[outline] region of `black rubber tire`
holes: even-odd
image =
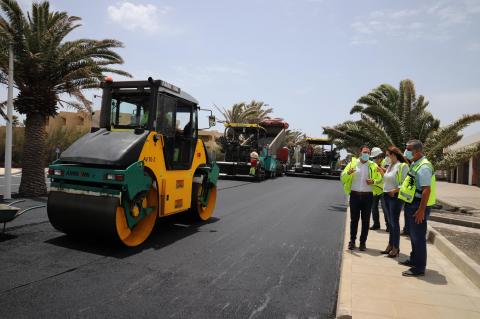
[[[192,186],[191,207],[188,211],[188,214],[190,218],[193,222],[204,222],[209,219],[202,219],[200,215],[199,204],[199,193],[201,188],[201,184],[197,183],[193,183]],[[214,202],[213,206],[213,210],[214,210],[215,204]],[[216,191],[215,193],[215,199],[212,200],[216,200]]]

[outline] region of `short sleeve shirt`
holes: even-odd
[[[415,177],[416,186],[417,190],[421,190],[423,186],[424,187],[427,186],[431,186],[431,178],[433,173],[431,169],[426,165],[422,165],[417,171]],[[413,172],[413,168],[417,165],[414,165],[419,161],[423,159],[423,156],[422,158],[412,164],[411,169]],[[416,197],[421,197],[421,195],[416,193]]]

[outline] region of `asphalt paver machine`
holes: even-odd
[[[327,177],[340,178],[341,170],[338,166],[338,161],[340,157],[340,154],[333,143],[329,139],[323,138],[306,138],[304,147],[298,147],[295,151],[295,164],[285,175],[291,176],[314,177]]]
[[[286,169],[285,159],[282,162],[282,147],[286,137],[286,131],[289,126],[287,122],[283,121],[283,119],[275,118],[277,119],[268,119],[261,122],[260,124],[265,130],[265,136],[260,139],[260,144],[263,146],[262,151],[262,156],[267,177],[275,177],[283,175]]]
[[[220,140],[223,152],[225,155],[224,161],[218,161],[217,163],[220,169],[220,176],[226,178],[234,178],[238,177],[252,179],[259,181],[271,177],[275,177],[280,175],[284,172],[283,166],[277,158],[277,153],[286,137],[286,129],[289,125],[281,119],[263,121],[259,124],[233,123],[226,123],[224,135]],[[252,154],[258,155],[258,158],[252,158]]]
[[[48,176],[52,182],[47,205],[48,217],[53,227],[65,233],[89,237],[93,235],[119,241],[128,246],[138,246],[148,238],[158,218],[187,211],[195,220],[206,221],[212,216],[215,207],[217,192],[218,166],[208,156],[204,143],[198,137],[198,101],[179,88],[164,81],[149,78],[148,81],[125,81],[113,82],[110,78],[101,84],[103,90],[100,125],[78,140],[62,153],[59,159],[49,166]],[[214,126],[214,116],[208,118]]]

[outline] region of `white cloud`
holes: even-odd
[[[351,26],[357,34],[358,33],[365,34],[369,34],[373,33],[373,31],[366,23],[359,21],[352,23]]]
[[[399,10],[377,10],[372,12],[366,16],[357,18],[351,25],[353,33],[351,44],[370,44],[377,43],[383,38],[400,38],[408,40],[423,39],[427,39],[435,41],[445,41],[452,38],[452,29],[471,23],[477,20],[480,13],[480,1],[474,0],[446,0],[438,2],[431,6],[420,6],[412,8],[407,8]]]
[[[174,73],[173,77],[181,84],[187,83],[191,86],[196,86],[203,85],[206,83],[213,83],[216,81],[222,81],[227,78],[244,77],[248,75],[245,65],[246,64],[239,62],[228,64],[213,64],[201,66],[181,65],[172,67]]]
[[[473,42],[469,44],[468,43],[467,49],[470,51],[480,51],[480,42]]]
[[[391,18],[398,19],[416,16],[417,15],[421,12],[420,11],[415,9],[403,9],[405,10],[401,10],[393,12],[390,15]]]
[[[135,4],[131,2],[126,1],[113,5],[108,6],[107,10],[110,20],[121,25],[124,28],[128,30],[141,30],[150,33],[158,32],[161,28],[160,22],[161,18],[169,13],[171,7],[158,7],[152,4]]]

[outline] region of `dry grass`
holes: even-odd
[[[53,128],[47,132],[46,149],[47,159],[45,165],[53,161],[56,157],[55,149],[58,144],[62,152],[64,150],[79,138],[91,130],[87,127],[81,126],[78,127],[57,127]],[[21,167],[21,162],[24,143],[24,127],[14,127],[12,141],[13,146],[12,153],[12,167]],[[5,138],[5,127],[0,127],[0,164],[4,166]]]

